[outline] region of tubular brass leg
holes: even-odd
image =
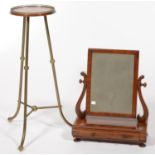
[[[26,46],[25,53],[26,51],[25,62],[25,67],[24,65],[25,72],[25,76],[24,91],[24,118],[23,127],[23,131],[22,136],[21,143],[18,149],[21,151],[23,150],[23,147],[26,135],[27,123],[27,102],[28,86],[28,68],[29,70],[28,63],[28,55],[29,39],[29,17],[25,17],[26,23],[26,43],[25,41]]]
[[[53,55],[51,41],[49,30],[48,25],[47,17],[45,16],[44,15],[44,19],[46,31],[48,43],[50,55],[51,60],[50,60],[52,67],[53,74],[55,87],[57,101],[58,103],[60,115],[61,115],[63,120],[70,126],[71,126],[73,125],[69,122],[68,122],[63,113],[60,99],[58,87],[57,80],[56,72],[55,67],[55,61]]]
[[[18,114],[20,109],[21,103],[22,94],[22,90],[23,76],[23,71],[24,57],[24,50],[25,44],[24,46],[25,42],[25,16],[23,19],[23,28],[22,32],[23,30],[22,35],[22,44],[21,55],[20,62],[21,60],[20,69],[20,76],[19,91],[18,102],[17,109],[14,115],[13,116],[8,118],[9,121],[12,121]]]

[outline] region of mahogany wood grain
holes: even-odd
[[[85,109],[83,112],[81,109],[81,105],[83,98],[84,97],[87,86],[87,76],[85,72],[81,72],[81,76],[82,75],[84,79],[83,80],[79,79],[81,80],[78,82],[83,83],[83,89],[81,94],[77,102],[75,110],[78,117],[80,118],[84,118],[86,113]]]
[[[136,144],[141,145],[146,143],[146,139],[147,135],[146,130],[146,126],[141,124],[141,125],[136,128],[123,127],[109,126],[92,125],[86,124],[86,120],[84,119],[80,119],[78,118],[75,122],[72,129],[72,134],[75,139],[82,140],[93,140],[97,141],[116,142],[121,143]]]
[[[143,114],[141,117],[139,114],[137,118],[139,122],[147,124],[149,113],[148,109],[143,97],[141,87],[146,87],[147,85],[147,83],[142,83],[142,81],[144,78],[143,74],[142,76],[139,77],[138,82],[138,90],[139,98],[141,102],[143,110]]]
[[[132,144],[137,144],[142,147],[144,147],[147,139],[147,122],[149,114],[149,112],[146,104],[143,97],[141,87],[146,87],[146,83],[141,83],[144,78],[144,76],[143,75],[138,78],[138,57],[137,51],[128,51],[121,50],[120,53],[130,54],[133,53],[135,54],[135,58],[134,60],[136,65],[134,67],[136,71],[135,72],[134,79],[135,77],[134,84],[134,88],[135,94],[133,98],[133,105],[136,106],[133,110],[133,116],[135,116],[137,109],[137,103],[136,105],[137,99],[137,93],[138,93],[141,103],[143,111],[143,115],[142,116],[138,115],[138,116],[134,118],[137,119],[137,125],[135,126],[119,126],[92,124],[88,124],[86,120],[87,113],[86,112],[81,110],[81,105],[85,92],[88,94],[90,90],[90,85],[89,87],[90,79],[91,81],[90,75],[89,76],[84,73],[80,73],[84,78],[84,80],[79,81],[84,84],[82,92],[78,100],[76,107],[77,118],[72,127],[72,134],[74,138],[74,141],[87,140],[104,141],[108,142],[112,142]],[[88,73],[89,75],[90,73],[91,64],[89,60],[88,67]],[[118,53],[118,50],[113,50],[112,54],[113,53]],[[98,52],[102,52],[102,50],[98,49],[97,48]],[[111,50],[107,50],[105,51],[111,53]],[[92,55],[90,53],[89,58],[90,59]],[[88,105],[86,105],[86,111],[88,107],[89,109]],[[87,103],[85,103],[88,104],[88,100],[87,98]],[[126,117],[125,114],[124,117]]]
[[[87,82],[86,99],[86,113],[90,115],[99,116],[112,116],[123,117],[127,117],[136,118],[137,97],[137,93],[138,87],[137,83],[138,75],[138,65],[139,55],[139,51],[135,50],[127,50],[109,49],[97,49],[91,48],[89,49],[88,50],[88,56],[87,73]],[[91,101],[90,102],[91,94],[91,81],[92,63],[92,59],[93,53],[111,54],[118,54],[133,55],[134,57],[134,67],[133,88],[132,109],[132,113],[130,114],[122,113],[118,113],[100,112],[94,112],[90,111],[90,107]]]
[[[137,120],[137,126],[135,127],[117,126],[107,125],[103,125],[87,124],[86,121],[85,117],[83,118],[81,118],[77,115],[78,116],[76,120],[73,125],[72,130],[72,134],[74,138],[75,141],[86,140],[104,141],[109,142],[114,142],[128,144],[136,144],[140,146],[140,147],[144,147],[147,139],[147,122],[149,113],[148,110],[146,103],[145,103],[142,95],[141,88],[142,86],[146,86],[146,83],[142,83],[142,78],[143,80],[144,76],[140,76],[137,81],[138,86],[139,96],[142,105],[143,111],[143,115],[141,116],[138,115]],[[75,108],[79,108],[77,110],[81,111],[80,110],[80,106],[79,106]]]

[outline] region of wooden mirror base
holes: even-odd
[[[114,142],[132,144],[136,144],[143,147],[145,146],[147,135],[146,129],[146,125],[142,124],[137,124],[139,125],[135,128],[123,127],[112,126],[96,125],[87,124],[85,119],[83,119],[77,118],[73,126],[72,130],[72,134],[74,138],[74,141],[87,140],[93,140],[110,142]]]
[[[88,124],[86,121],[86,113],[85,111],[81,111],[81,104],[87,88],[87,75],[83,72],[80,74],[85,78],[82,80],[80,80],[80,83],[83,83],[83,89],[78,101],[76,105],[76,110],[77,118],[73,125],[72,130],[72,134],[74,138],[74,141],[87,140],[93,140],[100,141],[113,142],[129,144],[135,144],[144,147],[146,142],[147,136],[147,127],[148,113],[148,109],[142,95],[141,86],[146,87],[146,83],[142,83],[142,79],[144,79],[144,76],[140,76],[138,80],[138,91],[139,99],[140,99],[143,110],[143,115],[141,116],[138,115],[136,119],[137,123],[138,124],[134,127],[126,126],[120,126],[102,125]]]

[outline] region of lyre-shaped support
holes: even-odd
[[[141,87],[146,87],[147,85],[147,83],[142,83],[143,78],[144,80],[144,75],[143,75],[139,77],[138,80],[138,93],[140,101],[142,105],[143,111],[143,115],[142,116],[138,115],[137,118],[140,123],[146,123],[147,125],[148,116],[149,114],[148,109],[143,97]]]
[[[79,79],[81,80],[78,82],[83,83],[83,89],[81,94],[77,102],[75,110],[76,110],[76,115],[77,113],[78,118],[84,118],[85,116],[85,109],[83,112],[81,109],[81,104],[86,91],[87,85],[87,76],[85,72],[81,72],[81,77],[82,75],[84,79],[83,80]]]

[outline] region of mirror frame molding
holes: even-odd
[[[137,112],[137,100],[138,80],[138,76],[139,58],[139,51],[137,50],[128,50],[104,49],[95,49],[91,48],[89,49],[88,50],[88,56],[87,73],[87,82],[86,99],[86,115],[99,116],[106,116],[123,117],[136,118]],[[93,53],[111,54],[122,54],[133,55],[134,57],[134,69],[133,86],[133,90],[132,107],[132,113],[130,114],[123,113],[119,113],[101,112],[94,112],[90,111],[90,107],[91,91],[91,79],[92,61]]]

